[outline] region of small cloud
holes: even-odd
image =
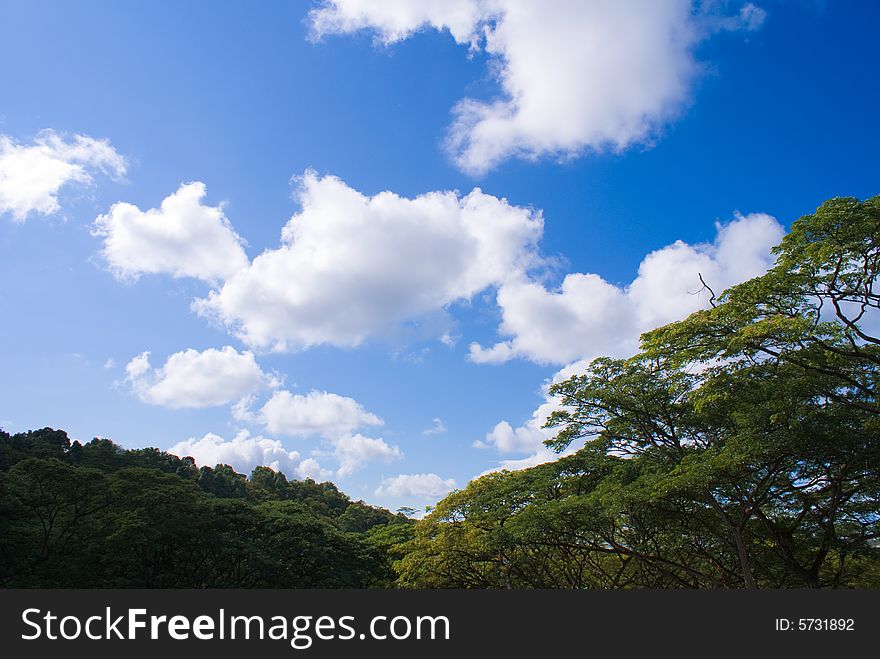
[[[69,141],[53,130],[48,129],[39,133],[30,145],[19,145],[6,135],[0,135],[0,214],[9,214],[14,222],[24,222],[31,214],[52,215],[60,211],[59,196],[62,189],[72,184],[89,187],[93,182],[93,174],[100,172],[118,179],[125,175],[127,164],[107,140],[99,140],[83,135],[74,135]]]
[[[446,331],[440,338],[441,343],[450,349],[455,347],[461,337],[460,335],[454,335]]]
[[[206,184],[199,182],[181,184],[178,190],[164,199],[159,207],[144,211],[130,203],[120,202],[113,205],[108,212],[96,218],[92,234],[103,239],[102,255],[114,276],[121,280],[133,280],[144,274],[169,274],[176,278],[191,277],[214,283],[229,277],[249,264],[243,248],[244,241],[233,229],[221,206],[208,206],[203,203],[206,192]]]
[[[231,411],[233,418],[241,422],[248,423],[253,423],[258,421],[257,415],[253,412],[252,407],[256,399],[256,395],[251,394],[242,398],[232,406]]]
[[[301,460],[298,451],[288,451],[283,445],[281,441],[261,436],[252,436],[247,430],[241,430],[230,440],[209,432],[201,438],[190,438],[171,447],[168,452],[176,455],[193,457],[199,466],[213,466],[217,464],[229,464],[238,472],[248,474],[257,466],[265,466],[284,473],[290,478],[306,478],[324,472],[314,459]]]
[[[447,427],[441,418],[433,418],[431,427],[430,427],[422,431],[422,435],[427,436],[442,434],[447,432]]]
[[[146,351],[135,357],[125,366],[126,381],[136,395],[144,402],[172,408],[200,408],[224,405],[237,401],[236,410],[247,408],[247,404],[241,401],[256,391],[275,388],[281,385],[280,377],[262,371],[251,352],[247,351],[240,353],[230,346],[219,349],[208,349],[201,352],[191,349],[172,354],[161,368],[152,368],[149,359],[150,353]]]
[[[455,479],[443,479],[435,473],[422,473],[420,474],[403,474],[383,480],[381,484],[375,491],[375,496],[387,496],[401,498],[411,497],[424,500],[428,499],[435,500],[440,499],[456,487]]]
[[[354,399],[330,392],[314,390],[305,395],[293,394],[285,390],[278,390],[262,407],[256,417],[271,433],[289,436],[311,436],[318,435],[331,439],[348,434],[359,428],[384,425],[382,419],[367,410]],[[233,412],[247,418],[251,401],[240,401]]]
[[[342,436],[333,440],[334,454],[339,461],[339,467],[337,471],[337,478],[344,478],[370,462],[388,462],[404,458],[403,453],[397,445],[390,445],[381,438],[374,438],[366,437],[360,434]]]
[[[303,478],[308,478],[320,482],[326,481],[333,475],[332,471],[323,468],[315,458],[307,458],[301,462],[297,468],[297,474]]]

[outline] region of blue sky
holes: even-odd
[[[539,420],[553,405],[543,394],[547,380],[577,371],[596,354],[629,355],[639,332],[705,305],[695,272],[711,273],[716,289],[762,272],[784,227],[831,196],[878,194],[878,50],[872,46],[880,16],[877,3],[757,2],[572,3],[559,0],[524,7],[513,0],[330,2],[207,3],[0,2],[0,312],[5,319],[0,347],[0,425],[9,432],[54,425],[78,438],[109,437],[122,445],[185,449],[205,463],[220,455],[243,471],[256,460],[274,461],[291,476],[328,477],[353,496],[384,505],[421,507],[485,470],[546,460]],[[192,181],[206,192],[162,213],[148,212]]]

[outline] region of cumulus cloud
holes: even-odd
[[[339,460],[339,467],[337,471],[337,476],[342,479],[371,462],[390,462],[402,458],[403,454],[398,446],[390,445],[381,438],[374,438],[366,437],[358,433],[344,435],[333,440],[334,456]]]
[[[280,441],[260,436],[251,436],[247,430],[241,430],[230,441],[210,432],[200,438],[190,438],[171,447],[168,451],[173,454],[193,457],[198,465],[212,467],[218,464],[228,464],[238,472],[248,474],[257,466],[266,466],[283,473],[290,478],[314,478],[318,480],[326,479],[331,472],[323,469],[313,458],[301,460],[298,452],[286,450]]]
[[[491,448],[502,454],[526,455],[522,458],[505,459],[487,472],[522,469],[555,459],[559,456],[542,443],[556,435],[556,430],[542,427],[549,415],[559,408],[558,401],[549,396],[549,385],[585,372],[593,358],[602,355],[622,357],[636,352],[640,333],[666,323],[673,322],[708,304],[710,293],[700,290],[699,272],[716,293],[730,286],[763,273],[772,265],[771,247],[779,242],[784,230],[773,218],[762,214],[738,216],[730,223],[717,225],[717,237],[712,244],[689,245],[680,241],[650,254],[643,260],[636,278],[628,287],[616,287],[593,275],[570,275],[566,278],[587,278],[582,286],[564,286],[553,292],[535,284],[528,284],[527,296],[502,300],[504,289],[498,292],[503,315],[502,326],[515,337],[485,350],[476,344],[471,346],[471,357],[478,361],[499,362],[515,356],[550,363],[568,363],[543,384],[543,401],[525,422],[516,426],[505,420],[500,421],[483,438],[473,443],[476,448]],[[578,442],[565,452],[570,453],[580,447]]]
[[[546,447],[543,442],[554,437],[557,430],[542,427],[550,413],[560,408],[558,401],[549,396],[548,390],[551,383],[563,380],[575,374],[584,372],[589,362],[580,361],[559,371],[543,385],[544,401],[522,425],[514,427],[507,421],[502,421],[486,434],[485,439],[473,443],[476,448],[493,448],[499,453],[525,455],[521,458],[508,458],[500,460],[497,465],[483,472],[479,476],[503,470],[514,471],[528,468],[558,459],[562,455],[568,455],[580,449],[584,445],[584,440],[577,440],[560,454]]]
[[[412,498],[438,500],[455,488],[456,482],[452,479],[443,479],[435,473],[420,473],[418,474],[403,474],[383,480],[381,484],[375,491],[376,496],[386,496],[398,498]]]
[[[524,458],[514,459],[506,459],[502,460],[495,466],[478,474],[477,477],[501,471],[516,471],[526,469],[559,459],[560,455],[542,446],[536,449],[534,453]],[[572,450],[567,450],[562,455],[572,454]]]
[[[248,260],[243,248],[244,241],[232,228],[221,206],[208,206],[203,203],[207,187],[199,181],[180,185],[178,190],[164,199],[159,207],[143,211],[133,204],[122,202],[114,204],[107,213],[95,219],[93,234],[103,239],[102,255],[116,278],[132,279],[144,274],[164,273],[176,277],[193,277],[213,283],[231,276],[248,265]]]
[[[349,33],[367,29],[377,29],[379,40],[389,44],[406,38],[419,29],[430,27],[439,30],[448,29],[459,44],[477,39],[476,32],[480,21],[484,20],[489,3],[472,0],[423,0],[419,2],[408,0],[335,0],[327,2],[310,13],[313,36],[319,38],[324,35],[334,33]]]
[[[723,14],[724,3],[683,0],[654,1],[583,0],[431,0],[415,3],[404,0],[327,0],[310,14],[314,37],[372,29],[381,43],[392,44],[424,29],[447,30],[458,43],[487,52],[501,89],[501,97],[488,101],[465,98],[456,105],[447,146],[461,169],[478,175],[508,157],[573,156],[587,150],[621,150],[632,145],[648,143],[666,123],[675,118],[689,102],[692,85],[701,68],[693,53],[695,46],[717,30],[757,30],[767,14],[752,3],[743,4],[738,14]]]
[[[361,427],[382,425],[383,421],[374,414],[368,412],[354,399],[323,391],[312,391],[305,395],[293,394],[288,391],[283,390],[275,392],[259,411],[258,418],[269,432],[291,436],[307,436],[318,435],[328,438],[338,437]]]
[[[333,176],[320,177],[309,171],[300,180],[299,198],[302,210],[291,218],[282,231],[282,246],[257,256],[248,267],[236,272],[221,287],[193,304],[199,314],[222,321],[245,343],[257,349],[286,350],[303,349],[318,345],[357,346],[370,336],[390,335],[398,327],[441,312],[456,301],[466,301],[477,293],[535,265],[537,242],[544,226],[539,212],[517,207],[477,189],[462,197],[454,192],[433,192],[411,199],[387,191],[367,197]]]
[[[344,478],[372,462],[386,462],[402,458],[403,454],[398,446],[388,444],[384,439],[364,436],[356,430],[383,425],[383,420],[367,410],[354,399],[329,392],[314,390],[304,395],[278,389],[258,410],[253,411],[254,397],[243,399],[233,408],[233,416],[239,420],[261,424],[269,433],[300,438],[319,437],[327,449],[314,452],[334,459],[338,462],[337,477]],[[326,478],[329,473],[309,457],[300,467],[303,473],[309,472],[313,478]]]
[[[367,197],[335,177],[308,172],[300,179],[301,210],[283,227],[281,247],[266,251],[193,305],[199,314],[219,320],[253,349],[300,350],[317,345],[356,346],[369,337],[391,337],[394,331],[448,311],[453,304],[470,300],[481,291],[494,290],[501,317],[498,343],[486,346],[472,342],[469,359],[479,363],[499,363],[519,357],[546,364],[563,364],[600,355],[620,356],[636,350],[639,333],[684,316],[707,303],[709,292],[700,290],[700,275],[716,291],[763,272],[770,265],[770,248],[784,235],[781,225],[763,213],[741,216],[718,226],[715,242],[694,245],[679,241],[645,256],[635,279],[627,286],[614,285],[595,273],[569,273],[555,289],[534,276],[547,262],[537,250],[544,224],[540,211],[513,206],[478,189],[463,197],[454,192],[433,192],[409,199],[387,191]],[[345,407],[357,419],[354,402],[312,392],[310,401],[281,391],[260,411],[269,431],[300,435],[313,434],[313,421],[302,416],[307,408],[320,415],[320,405],[336,405],[334,418],[345,419]],[[349,432],[368,424],[359,420],[330,430],[330,434]],[[235,407],[236,419],[251,420],[250,403]],[[435,336],[449,338],[448,330]]]
[[[224,405],[241,399],[260,390],[279,386],[280,382],[276,376],[262,372],[251,351],[239,352],[230,346],[218,350],[213,348],[200,352],[192,348],[172,354],[160,368],[151,367],[148,350],[133,358],[125,367],[127,383],[141,400],[148,403],[173,408],[200,408]]]
[[[506,283],[498,289],[497,301],[502,313],[500,333],[512,337],[487,348],[475,343],[470,345],[470,358],[477,363],[499,363],[518,357],[542,363],[560,364],[602,355],[623,356],[636,350],[641,332],[682,318],[707,304],[710,294],[701,288],[700,276],[718,293],[732,285],[765,272],[772,263],[771,248],[781,240],[784,230],[774,218],[762,213],[736,217],[731,223],[717,225],[717,237],[713,243],[691,245],[680,241],[647,255],[640,265],[637,277],[626,287],[614,285],[595,274],[572,273],[567,275],[559,288],[550,291],[542,284],[525,279]]]
[[[551,385],[587,372],[591,359],[583,359],[569,364],[560,369],[544,382],[541,388],[543,401],[525,422],[515,428],[507,421],[501,421],[486,434],[485,439],[474,442],[474,447],[485,449],[494,448],[499,454],[525,454],[525,457],[502,459],[493,467],[477,475],[479,476],[503,470],[513,471],[530,468],[571,454],[582,448],[586,440],[582,439],[576,440],[561,453],[557,453],[544,445],[544,441],[551,439],[557,434],[557,429],[542,427],[551,413],[562,408],[558,399],[550,396],[549,391]]]
[[[68,140],[54,131],[48,129],[39,133],[31,145],[16,144],[9,136],[0,135],[0,214],[9,213],[13,221],[22,222],[31,214],[51,215],[59,211],[60,207],[58,198],[62,188],[71,184],[86,186],[93,184],[93,175],[98,172],[117,178],[125,176],[127,166],[125,160],[108,141],[77,134]]]
[[[297,470],[297,474],[302,478],[310,478],[316,481],[322,482],[327,480],[334,474],[331,470],[323,468],[317,460],[313,458],[308,458],[299,463]]]
[[[545,440],[551,438],[553,433],[541,428],[548,415],[558,407],[549,400],[537,408],[530,419],[522,425],[515,428],[507,421],[500,421],[487,434],[484,440],[479,440],[474,443],[474,447],[481,448],[493,447],[502,453],[527,453],[541,449]]]

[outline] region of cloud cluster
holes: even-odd
[[[397,445],[389,445],[384,439],[367,437],[355,432],[355,434],[346,434],[336,438],[332,441],[334,449],[333,453],[339,462],[339,467],[336,475],[341,478],[348,476],[368,463],[373,462],[390,462],[403,458],[403,453]]]
[[[692,245],[679,241],[647,255],[640,265],[637,277],[627,286],[615,286],[595,274],[572,273],[567,275],[558,289],[548,290],[543,284],[525,279],[504,284],[497,292],[497,302],[503,316],[499,332],[512,338],[486,348],[474,342],[470,347],[470,358],[477,363],[499,363],[518,357],[541,363],[565,364],[574,360],[593,358],[601,355],[622,356],[636,351],[641,332],[682,318],[708,303],[711,294],[702,288],[700,277],[717,293],[732,285],[763,273],[772,263],[771,248],[781,240],[784,230],[774,218],[763,214],[751,214],[717,226],[717,235],[714,243]]]
[[[201,206],[202,184],[185,185],[162,203],[161,209],[144,213],[127,204],[118,204],[97,222],[105,236],[105,255],[117,270],[130,274],[160,271],[223,281],[192,305],[198,313],[221,322],[250,347],[259,350],[298,350],[320,345],[357,346],[370,337],[387,337],[400,328],[445,313],[451,305],[472,299],[479,292],[494,288],[501,315],[499,334],[507,338],[487,347],[473,342],[469,357],[476,363],[498,363],[520,357],[544,364],[560,364],[600,355],[621,355],[635,350],[640,332],[685,316],[706,303],[710,293],[700,290],[700,276],[716,291],[763,272],[770,263],[770,247],[783,236],[782,227],[768,215],[751,214],[720,225],[714,243],[691,245],[680,241],[647,255],[630,285],[618,286],[593,273],[568,273],[556,289],[535,278],[534,269],[545,263],[538,251],[544,221],[539,211],[515,206],[477,189],[463,197],[454,192],[433,192],[409,199],[387,192],[366,196],[334,177],[307,172],[300,181],[301,210],[282,228],[282,246],[265,251],[249,263],[220,208]],[[312,400],[280,392],[262,410],[269,431],[297,435],[308,434],[311,422],[301,416],[306,407],[319,415],[321,406],[335,405],[331,415],[345,419],[344,400],[310,394]],[[169,224],[177,229],[156,240],[155,228]],[[125,252],[133,258],[115,258]]]
[[[324,480],[330,476],[331,472],[325,470],[313,459],[302,460],[298,452],[286,450],[280,441],[260,436],[252,436],[244,430],[237,433],[230,441],[210,432],[200,438],[193,438],[180,442],[168,449],[171,454],[193,457],[198,465],[212,467],[218,464],[228,464],[240,473],[249,474],[256,466],[267,466],[290,477]]]
[[[256,412],[252,410],[253,398],[243,400],[233,409],[233,414],[238,420],[259,424],[270,433],[294,438],[319,437],[330,451],[316,451],[315,455],[326,455],[332,457],[338,462],[337,477],[344,478],[371,462],[387,462],[402,458],[403,454],[398,446],[388,444],[384,439],[365,436],[355,431],[384,424],[383,420],[367,410],[354,399],[329,392],[314,390],[304,395],[278,389]]]
[[[319,437],[330,447],[329,452],[322,452],[338,461],[337,477],[343,478],[371,462],[387,462],[404,456],[399,447],[390,445],[381,438],[366,437],[355,430],[381,425],[383,421],[352,398],[324,391],[312,391],[305,395],[295,394],[279,388],[282,382],[276,375],[263,372],[250,351],[240,352],[227,345],[221,349],[208,349],[201,352],[191,349],[172,354],[161,367],[155,368],[150,364],[148,351],[136,356],[125,366],[126,382],[141,401],[171,408],[201,408],[233,404],[233,417],[239,421],[257,424],[272,434],[298,438]],[[312,457],[300,461],[298,453],[285,451],[280,441],[241,433],[229,442],[211,433],[198,440],[192,438],[177,445],[174,450],[187,451],[205,464],[220,462],[248,466],[247,472],[260,463],[294,476],[307,475],[314,478],[325,478],[331,474]],[[258,393],[272,389],[271,397],[255,412],[251,410]]]
[[[443,497],[456,487],[456,482],[452,479],[443,479],[435,473],[420,473],[416,474],[403,474],[390,478],[384,479],[381,484],[375,491],[375,496],[386,496],[400,499],[407,498],[412,498],[435,501]]]
[[[383,421],[374,414],[368,412],[354,399],[323,391],[312,391],[305,395],[294,394],[284,390],[275,392],[259,411],[258,418],[269,432],[295,437],[308,436],[321,436],[327,438],[332,438],[348,434],[358,428],[382,425]]]
[[[213,207],[202,204],[207,190],[201,181],[181,185],[178,190],[163,200],[160,207],[143,211],[133,204],[121,202],[114,204],[107,214],[101,215],[95,221],[93,233],[103,239],[102,255],[116,277],[122,279],[134,279],[143,274],[168,274],[174,277],[193,277],[213,283],[224,279],[247,266],[248,260],[243,248],[244,241],[232,228],[224,214],[222,206]]]
[[[210,433],[199,439],[191,438],[175,445],[169,451],[178,455],[191,455],[200,464],[211,466],[218,463],[230,464],[242,473],[250,473],[254,467],[262,465],[284,473],[290,478],[311,478],[315,480],[326,480],[333,476],[344,479],[371,463],[387,463],[402,459],[405,455],[398,446],[389,444],[382,438],[368,437],[358,433],[347,433],[324,437],[325,448],[312,451],[312,457],[301,458],[299,451],[286,451],[281,440],[266,438],[262,436],[252,437],[247,430],[241,430],[231,441]],[[330,458],[337,463],[336,471],[325,468],[318,458]]]
[[[766,15],[761,8],[746,2],[736,15],[722,14],[720,3],[704,2],[695,7],[691,0],[654,1],[583,0],[428,0],[416,3],[399,0],[327,0],[310,14],[313,36],[372,30],[381,43],[392,44],[424,29],[448,30],[457,42],[488,53],[502,93],[499,98],[487,101],[465,98],[456,105],[447,146],[461,169],[480,175],[510,156],[534,159],[545,155],[574,156],[586,150],[617,150],[650,141],[665,124],[677,116],[688,103],[693,82],[701,69],[693,54],[696,45],[716,30],[757,30]]]
[[[282,246],[264,252],[249,263],[244,255],[228,276],[213,271],[223,282],[193,305],[200,313],[220,319],[245,342],[257,349],[293,350],[321,344],[350,346],[448,308],[492,288],[502,317],[498,330],[502,340],[487,347],[473,342],[468,355],[476,363],[499,363],[518,357],[544,364],[570,365],[556,376],[583,367],[597,355],[623,356],[636,350],[640,332],[681,318],[708,303],[709,292],[701,289],[700,276],[716,291],[764,272],[771,263],[770,248],[782,238],[783,228],[770,216],[758,214],[737,217],[718,227],[713,243],[689,244],[679,241],[645,256],[633,281],[621,287],[593,273],[568,273],[557,288],[550,288],[533,273],[546,262],[537,249],[544,225],[540,212],[515,206],[477,190],[463,197],[453,192],[433,192],[410,199],[386,192],[367,197],[335,177],[306,173],[300,182],[301,209],[282,230]],[[239,421],[256,424],[275,436],[320,438],[327,450],[315,452],[338,461],[337,477],[344,478],[369,462],[401,459],[401,448],[361,433],[383,422],[353,399],[323,390],[297,394],[281,389],[276,377],[263,373],[251,353],[226,349],[176,353],[158,370],[150,366],[147,352],[133,359],[126,368],[128,383],[143,401],[173,407],[201,407],[234,403],[233,416]],[[501,468],[521,468],[555,457],[542,444],[552,434],[540,427],[555,404],[547,398],[529,420],[520,426],[500,421],[476,446],[493,448],[502,454],[527,456],[503,461]],[[218,208],[202,207],[203,186],[189,185],[165,200],[160,211],[137,212],[137,218],[179,216],[183,223],[206,221],[198,233],[209,235],[211,226],[240,254],[240,241]],[[169,259],[154,269],[142,264],[128,273],[159,271],[210,279],[209,269],[185,270],[187,249],[164,250]],[[132,252],[140,242],[152,243],[149,233],[132,232]],[[437,419],[424,435],[441,433],[446,426]],[[256,404],[256,393],[274,390],[261,406]],[[169,212],[185,200],[191,213]],[[324,473],[316,462],[311,471]]]
[[[222,286],[194,304],[198,313],[226,324],[244,342],[255,349],[294,350],[320,345],[357,346],[370,336],[388,336],[405,323],[431,316],[536,264],[535,247],[544,227],[540,214],[475,190],[462,198],[454,192],[433,192],[410,199],[386,191],[367,197],[335,177],[307,172],[300,181],[299,198],[302,209],[283,228],[281,246],[257,256],[248,267],[233,274]]]
[[[0,135],[0,214],[9,213],[13,221],[22,222],[31,214],[52,215],[60,210],[58,197],[62,189],[69,184],[90,185],[93,181],[93,175],[98,172],[119,178],[125,175],[127,167],[125,159],[118,153],[107,140],[98,140],[88,136],[78,134],[67,140],[54,131],[48,129],[39,133],[30,145],[18,144],[8,136]]]
[[[262,372],[251,351],[239,352],[230,346],[218,350],[213,348],[200,352],[191,348],[170,355],[162,367],[154,368],[149,361],[150,352],[144,352],[132,359],[125,367],[126,381],[141,400],[148,403],[173,408],[200,408],[226,405],[263,389],[276,388],[281,382],[276,376]]]

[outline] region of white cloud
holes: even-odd
[[[333,474],[332,470],[325,469],[320,465],[318,461],[313,458],[308,458],[299,463],[297,469],[297,473],[302,479],[309,478],[319,482],[327,481]]]
[[[422,435],[427,436],[442,434],[447,432],[447,428],[445,424],[441,418],[434,418],[430,427],[422,431]]]
[[[498,333],[506,339],[489,346],[471,343],[470,358],[477,363],[500,363],[516,357],[555,365],[601,354],[615,356],[635,351],[640,332],[680,318],[706,304],[708,293],[700,290],[699,275],[716,291],[764,271],[770,263],[770,247],[783,237],[782,227],[766,214],[738,215],[732,222],[720,226],[714,243],[691,245],[680,241],[645,256],[636,278],[628,286],[617,286],[592,273],[569,273],[554,290],[535,277],[535,271],[549,264],[537,247],[544,228],[541,211],[513,206],[476,188],[463,198],[455,192],[432,192],[410,199],[386,192],[367,197],[333,176],[320,177],[310,170],[301,178],[299,194],[302,209],[283,227],[281,247],[263,252],[248,265],[237,238],[219,209],[201,206],[202,188],[192,183],[164,201],[159,215],[180,203],[192,205],[207,224],[227,240],[233,255],[238,253],[246,266],[231,265],[229,278],[192,306],[200,315],[220,321],[252,348],[278,351],[304,349],[322,344],[356,347],[370,337],[393,339],[395,333],[417,328],[419,337],[433,336],[453,346],[447,315],[452,304],[470,302],[478,293],[494,288],[502,319]],[[186,260],[159,249],[170,260],[161,268],[209,278],[212,271],[219,276],[220,265]],[[149,236],[134,233],[125,251],[143,254],[151,252]],[[115,211],[97,221],[111,237]],[[128,274],[144,271],[147,265],[129,266]],[[227,265],[236,261],[231,257],[222,259]],[[250,413],[244,407],[235,414]]]
[[[193,277],[214,283],[230,276],[249,264],[242,246],[244,242],[232,228],[224,214],[222,206],[208,206],[201,203],[206,194],[206,186],[199,181],[180,185],[178,190],[164,199],[159,208],[142,211],[135,205],[123,202],[114,203],[107,214],[96,218],[93,234],[103,238],[102,255],[117,278],[132,279],[144,274],[166,273],[176,277]]]
[[[267,466],[292,478],[314,478],[324,480],[331,473],[323,469],[314,459],[300,460],[299,452],[286,450],[280,441],[259,436],[252,436],[247,431],[243,430],[237,433],[233,439],[229,440],[210,432],[201,438],[190,438],[171,447],[168,451],[173,454],[193,457],[198,465],[212,467],[218,464],[228,464],[240,473],[249,474],[256,466]]]
[[[500,471],[516,471],[526,469],[559,459],[560,455],[544,447],[538,449],[532,454],[527,457],[519,459],[509,459],[501,460],[499,464],[477,475],[477,477]]]
[[[548,439],[550,435],[540,427],[553,407],[548,403],[539,407],[528,422],[516,428],[512,427],[508,421],[499,421],[486,436],[485,441],[479,440],[473,445],[479,448],[495,447],[500,453],[525,453],[541,448],[544,440]]]
[[[143,401],[151,404],[174,408],[198,408],[224,405],[238,400],[260,390],[279,386],[279,379],[262,371],[250,351],[240,353],[229,345],[219,350],[211,348],[201,352],[191,349],[171,354],[162,367],[155,369],[149,363],[149,352],[145,352],[132,359],[126,366],[126,380],[138,397]]]
[[[383,421],[374,414],[368,412],[354,399],[323,391],[312,391],[305,395],[296,395],[284,390],[275,392],[259,411],[258,419],[270,433],[292,436],[307,436],[318,435],[331,439],[350,432],[361,427],[382,425]]]
[[[588,365],[588,361],[579,361],[564,367],[543,383],[542,388],[544,402],[535,409],[530,417],[522,425],[514,427],[507,421],[502,421],[497,424],[486,434],[485,439],[474,442],[474,447],[483,449],[494,448],[498,453],[523,455],[527,457],[502,459],[494,466],[477,475],[477,477],[502,470],[515,471],[525,469],[556,460],[563,455],[569,455],[583,446],[584,441],[578,440],[560,454],[544,445],[544,441],[551,439],[556,435],[557,430],[542,427],[551,413],[561,408],[558,400],[548,395],[551,384],[562,381],[576,374],[583,373]]]
[[[501,363],[520,356],[541,363],[562,363],[580,356],[586,351],[597,354],[631,351],[638,334],[632,307],[628,302],[625,292],[594,274],[571,273],[567,275],[558,290],[548,290],[541,283],[525,280],[508,284],[499,289],[496,298],[502,313],[502,320],[499,330],[500,334],[515,337],[486,349],[474,342],[470,347],[470,358],[476,363]]]
[[[398,446],[388,444],[381,438],[374,438],[366,437],[360,434],[349,434],[333,439],[334,455],[339,461],[339,467],[336,474],[340,478],[344,478],[370,462],[388,462],[402,458],[403,454]]]
[[[559,408],[558,404],[547,396],[545,391],[545,402],[537,408],[531,417],[522,425],[514,428],[506,421],[499,422],[486,436],[486,442],[474,442],[477,448],[488,448],[492,445],[501,454],[526,454],[526,457],[502,459],[497,465],[477,475],[479,476],[503,470],[513,471],[525,469],[556,460],[563,456],[572,454],[583,447],[585,440],[581,439],[576,441],[562,452],[557,453],[543,444],[545,440],[551,439],[557,434],[558,429],[546,429],[541,427],[550,413]],[[553,381],[560,380],[560,373],[553,377]],[[580,365],[585,368],[586,364],[581,361]],[[504,428],[499,432],[499,425]]]
[[[125,368],[126,378],[129,382],[133,383],[138,381],[149,372],[152,368],[149,362],[149,351],[146,351],[131,359]]]
[[[479,476],[503,470],[515,471],[554,461],[563,456],[572,454],[584,446],[586,439],[576,440],[561,453],[557,453],[544,445],[544,441],[552,439],[556,436],[558,429],[542,427],[552,412],[562,409],[558,399],[550,396],[549,391],[551,385],[563,381],[587,371],[590,361],[585,359],[568,364],[556,372],[541,385],[543,401],[523,424],[514,428],[508,421],[500,421],[485,437],[485,441],[479,440],[473,443],[476,448],[493,448],[503,454],[527,454],[524,458],[503,459],[495,466],[483,472]]]
[[[642,332],[679,319],[707,305],[710,294],[701,290],[700,274],[718,295],[727,287],[763,273],[772,263],[771,249],[783,236],[783,228],[775,219],[762,213],[737,217],[726,225],[717,224],[717,237],[713,243],[692,245],[680,241],[647,255],[641,264],[636,279],[624,288],[611,284],[595,274],[572,273],[567,275],[558,289],[549,290],[541,284],[524,279],[503,284],[498,290],[497,301],[502,313],[500,334],[513,337],[488,348],[475,343],[470,346],[470,358],[477,363],[500,363],[519,356],[541,363],[559,364],[600,356],[624,356],[638,349],[638,337]]]
[[[333,0],[310,12],[313,35],[318,38],[330,33],[349,33],[367,29],[378,29],[381,42],[392,43],[406,38],[419,29],[429,27],[440,30],[448,29],[459,43],[469,42],[476,37],[477,25],[484,17],[488,3],[471,0],[423,0],[416,2],[409,0]]]
[[[462,198],[454,192],[432,192],[409,200],[387,191],[368,198],[333,176],[318,177],[313,171],[302,176],[299,196],[302,209],[282,230],[282,246],[257,256],[248,267],[233,274],[222,287],[193,304],[198,313],[222,321],[244,342],[257,349],[287,350],[302,349],[318,345],[357,346],[370,336],[387,336],[404,324],[442,313],[451,303],[469,300],[473,295],[537,264],[536,244],[544,227],[539,212],[516,207],[476,189]]]
[[[696,9],[690,0],[643,0],[624,2],[617,0],[543,0],[428,0],[416,3],[403,0],[327,0],[310,14],[314,36],[371,29],[384,44],[395,43],[422,29],[448,30],[458,43],[484,49],[490,58],[503,94],[493,101],[462,99],[454,109],[455,118],[448,137],[448,146],[461,169],[479,175],[508,157],[573,156],[587,149],[618,151],[634,144],[648,143],[667,122],[676,117],[689,102],[692,84],[701,69],[692,52],[697,44],[717,30],[758,29],[766,14],[752,3],[745,4],[736,16],[723,15],[724,3],[702,2]]]
[[[386,462],[402,458],[403,454],[398,446],[390,445],[383,439],[367,437],[354,431],[364,428],[384,425],[382,419],[367,410],[354,399],[325,391],[314,390],[304,395],[294,394],[284,389],[274,392],[268,401],[257,411],[251,411],[255,397],[244,398],[233,408],[233,416],[238,420],[261,424],[269,433],[295,437],[320,437],[329,449],[313,453],[332,457],[338,462],[337,477],[344,478],[372,462]],[[300,471],[318,480],[325,479],[331,474],[310,457],[300,465]]]
[[[508,298],[503,289],[498,293],[503,314],[502,329],[515,334],[514,338],[487,349],[472,344],[471,357],[478,361],[503,361],[512,357],[524,357],[538,361],[562,363],[573,360],[553,375],[542,387],[544,400],[524,423],[515,427],[505,419],[497,423],[474,447],[493,448],[503,454],[526,454],[524,458],[506,459],[486,472],[523,469],[560,457],[542,443],[554,437],[558,430],[542,428],[550,413],[559,408],[558,400],[549,396],[550,385],[586,371],[590,361],[600,355],[624,357],[637,351],[639,333],[679,319],[708,304],[710,293],[693,294],[700,289],[699,272],[718,295],[723,289],[763,273],[772,265],[771,247],[780,241],[784,229],[772,218],[761,213],[736,218],[726,225],[717,225],[717,238],[712,244],[689,245],[680,241],[648,255],[641,264],[637,278],[626,288],[615,287],[594,275],[569,275],[576,283],[551,292],[536,284],[529,284],[524,295],[517,287]],[[581,441],[566,449],[565,455],[580,447]]]
[[[411,497],[421,499],[439,500],[455,488],[456,482],[452,479],[443,479],[435,473],[421,473],[417,474],[402,474],[392,478],[384,479],[381,484],[375,491],[376,496],[386,496],[398,498],[404,498]]]
[[[52,215],[60,209],[58,198],[62,188],[69,184],[92,185],[94,173],[99,172],[118,178],[125,176],[127,164],[107,140],[98,140],[88,136],[76,134],[68,141],[54,131],[48,129],[39,133],[31,145],[16,144],[9,136],[0,135],[0,214],[9,213],[14,221],[23,221],[31,214]]]

